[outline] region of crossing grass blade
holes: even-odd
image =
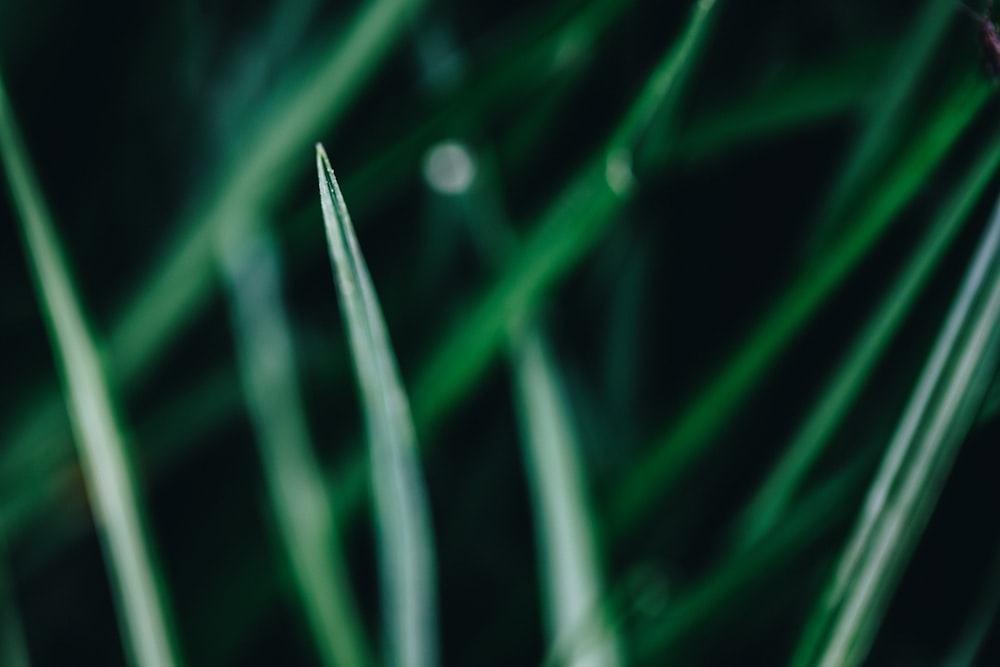
[[[373,664],[355,604],[325,481],[310,438],[296,376],[292,337],[280,296],[280,264],[272,238],[263,231],[249,237],[227,237],[220,241],[222,261],[228,278],[235,341],[243,385],[254,426],[278,530],[319,655],[326,666],[363,667]]]
[[[437,663],[436,580],[429,506],[423,482],[416,440],[407,400],[371,280],[364,263],[342,195],[323,147],[317,144],[317,165],[323,214],[339,296],[364,410],[374,497],[388,657],[388,664],[404,667],[428,667]]]
[[[944,484],[956,454],[976,416],[995,371],[1000,348],[1000,210],[998,203],[965,277],[887,449],[880,468],[829,585],[796,649],[793,665],[859,665],[866,656],[900,576],[918,542]]]
[[[130,469],[128,446],[118,415],[120,411],[105,373],[96,340],[92,334],[52,220],[21,139],[4,85],[0,80],[0,156],[19,217],[24,247],[64,388],[86,486],[96,520],[103,533],[108,574],[117,595],[119,621],[128,654],[142,667],[179,664],[166,597],[160,586],[160,577],[146,528],[136,483]]]

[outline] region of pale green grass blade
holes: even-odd
[[[617,638],[600,604],[603,596],[592,528],[595,523],[586,498],[586,480],[578,454],[579,446],[571,426],[572,420],[556,367],[536,327],[529,323],[521,330],[512,326],[511,357],[526,466],[534,511],[546,610],[546,620],[560,664],[575,667],[611,666],[621,664]]]
[[[324,150],[317,144],[317,165],[323,213],[341,306],[360,389],[368,438],[383,593],[383,614],[386,621],[389,664],[401,667],[423,667],[437,664],[436,579],[429,507],[420,467],[416,440],[407,400],[372,283],[360,252],[346,206]]]
[[[924,80],[927,68],[933,64],[932,57],[954,16],[958,16],[953,0],[926,0],[922,10],[912,21],[912,26],[901,43],[879,89],[881,93],[871,106],[871,110],[864,122],[864,128],[850,151],[846,164],[839,170],[837,179],[820,207],[817,225],[811,244],[814,252],[835,238],[838,231],[836,227],[844,222],[844,214],[880,166],[884,164],[890,153],[901,141],[906,118],[912,111],[914,98],[918,84]]]
[[[827,589],[796,651],[792,664],[835,666],[860,664],[864,660],[893,592],[935,504],[955,456],[974,420],[994,373],[1000,353],[1000,208],[998,204],[947,318],[885,454],[850,539]]]
[[[742,515],[735,530],[735,540],[738,550],[761,538],[785,515],[814,463],[821,455],[837,427],[847,414],[884,351],[890,343],[958,232],[973,206],[1000,164],[1000,136],[997,136],[971,170],[961,186],[945,204],[937,219],[898,277],[839,363],[820,399],[799,428],[785,452]]]
[[[366,667],[372,663],[354,600],[333,514],[333,508],[310,437],[296,376],[292,336],[281,300],[279,259],[273,241],[265,231],[256,235],[222,238],[220,252],[228,281],[238,361],[249,411],[253,422],[276,522],[318,654],[326,667]]]
[[[852,229],[785,291],[765,315],[733,357],[682,412],[676,423],[666,430],[622,482],[610,512],[609,524],[614,534],[627,532],[642,513],[706,452],[707,445],[786,346],[885,233],[897,215],[916,193],[989,97],[991,90],[980,78],[971,76],[956,83],[950,95],[943,100],[929,127],[914,140],[914,145],[899,161],[899,168],[891,174],[860,213]]]
[[[160,578],[146,534],[135,481],[129,468],[127,446],[96,343],[90,331],[55,232],[55,228],[24,149],[4,86],[0,81],[0,150],[9,186],[21,223],[21,229],[37,292],[63,382],[86,485],[106,547],[108,573],[117,594],[119,619],[128,652],[140,666],[177,665],[166,595],[160,590]]]

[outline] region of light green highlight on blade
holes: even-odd
[[[1000,202],[969,266],[965,278],[888,447],[855,526],[854,532],[797,648],[792,664],[797,666],[850,667],[864,661],[900,577],[925,527],[959,448],[974,421],[1000,357]]]
[[[276,522],[318,654],[327,667],[366,667],[372,663],[353,596],[335,523],[332,505],[311,440],[296,376],[292,335],[281,300],[280,265],[273,239],[264,231],[252,235],[220,239],[220,253],[228,282],[238,362],[247,403],[254,427]]]
[[[592,527],[594,523],[585,494],[586,482],[578,452],[580,448],[572,429],[572,421],[557,370],[536,326],[526,323],[523,328],[512,327],[511,358],[527,473],[534,511],[546,610],[546,621],[554,641],[553,651],[560,656],[557,664],[573,667],[615,666],[621,664],[617,637],[605,616]]]
[[[147,538],[135,482],[129,468],[126,443],[97,347],[86,320],[48,210],[25,152],[5,89],[0,80],[0,152],[22,230],[25,249],[34,277],[39,304],[43,313],[62,378],[87,490],[104,538],[107,569],[118,601],[118,618],[128,653],[141,667],[156,667],[178,664],[166,596],[160,591],[158,570]]]
[[[947,202],[923,240],[840,362],[821,397],[796,433],[787,449],[741,517],[736,532],[737,548],[741,549],[763,537],[787,512],[806,476],[829,442],[835,430],[843,421],[881,356],[896,334],[968,215],[1000,163],[1000,134],[970,170],[962,184]]]
[[[333,268],[360,391],[368,439],[382,585],[382,597],[388,647],[387,663],[396,667],[428,667],[437,664],[436,579],[429,507],[419,463],[417,445],[407,400],[371,280],[361,254],[343,198],[323,147],[317,144],[317,165],[322,207]]]
[[[790,285],[746,338],[745,342],[728,362],[682,412],[674,425],[668,428],[621,483],[609,516],[610,531],[617,534],[628,531],[643,512],[707,451],[710,443],[770,366],[834,291],[883,236],[902,209],[916,193],[987,100],[992,89],[971,75],[956,83],[950,94],[944,98],[926,131],[914,138],[914,143],[862,210],[852,229]]]

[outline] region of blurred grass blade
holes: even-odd
[[[879,45],[865,45],[836,57],[828,62],[799,65],[794,72],[782,75],[780,79],[732,100],[713,105],[689,120],[666,156],[672,161],[691,162],[703,160],[752,142],[758,142],[832,119],[856,110],[865,100],[858,92],[872,90],[872,65],[883,58],[883,48]]]
[[[595,523],[586,500],[586,481],[578,455],[579,445],[572,431],[572,421],[556,368],[535,325],[527,322],[520,330],[512,326],[511,354],[518,411],[521,423],[522,439],[534,511],[547,620],[555,651],[560,657],[558,664],[575,667],[620,665],[618,640],[605,615],[592,527]]]
[[[994,554],[991,566],[969,615],[951,649],[942,662],[942,667],[974,667],[977,663],[977,658],[987,641],[989,633],[1000,613],[1000,548]]]
[[[953,460],[975,418],[995,370],[1000,349],[1000,201],[991,220],[889,446],[849,541],[827,590],[797,648],[793,665],[858,665],[864,660],[902,571],[916,545],[948,475]]]
[[[223,238],[221,252],[230,288],[234,336],[243,386],[254,425],[276,521],[313,637],[322,661],[328,667],[363,667],[373,664],[370,658],[335,525],[332,506],[311,440],[296,377],[292,337],[280,296],[280,266],[274,242],[265,231],[255,235]]]
[[[877,87],[881,93],[871,106],[864,128],[851,150],[845,166],[838,171],[839,175],[820,208],[817,225],[811,244],[814,252],[835,238],[838,231],[836,225],[846,222],[844,214],[879,168],[883,166],[891,151],[899,145],[906,124],[905,120],[913,108],[912,100],[927,68],[932,62],[931,57],[951,24],[951,19],[956,13],[954,0],[926,0],[920,13],[914,18],[906,39],[902,40],[893,62],[884,76],[884,85]]]
[[[383,592],[383,613],[386,618],[389,650],[388,664],[400,667],[424,667],[437,664],[436,581],[429,507],[420,469],[416,441],[405,392],[400,379],[384,322],[367,269],[362,258],[344,200],[324,150],[317,144],[317,165],[323,214],[340,300],[360,389],[368,437]]]
[[[22,236],[42,310],[64,386],[88,493],[96,514],[96,521],[103,530],[109,576],[117,593],[119,619],[130,655],[142,667],[177,664],[170,623],[170,614],[148,540],[134,480],[129,467],[125,440],[95,340],[91,333],[61,249],[50,214],[28,160],[3,84],[0,80],[0,153],[13,199],[20,218]]]
[[[836,368],[835,372],[821,398],[800,427],[787,449],[743,514],[735,531],[738,548],[744,548],[764,536],[787,512],[807,475],[860,393],[883,352],[892,340],[960,229],[968,214],[1000,164],[1000,135],[998,135],[942,209],[921,243]]]
[[[7,667],[29,667],[31,663],[23,627],[7,559],[6,524],[5,512],[0,510],[0,665]]]
[[[705,454],[710,443],[785,347],[881,238],[899,213],[915,194],[989,97],[991,89],[980,77],[971,75],[956,84],[950,95],[943,100],[926,131],[916,136],[913,145],[863,208],[851,230],[799,277],[774,304],[732,358],[681,413],[676,423],[663,433],[621,483],[609,516],[610,530],[617,534],[625,533],[676,480]]]
[[[713,1],[699,0],[677,42],[657,65],[638,98],[614,133],[612,139],[556,198],[523,245],[521,253],[511,260],[495,284],[446,336],[417,382],[414,394],[414,416],[422,429],[435,424],[482,372],[505,337],[506,327],[513,318],[527,311],[602,238],[611,222],[630,198],[633,192],[632,151],[652,123],[663,123],[674,113],[682,83],[695,64],[695,56],[709,26],[708,15],[717,4]]]
[[[783,573],[792,565],[802,560],[805,553],[847,518],[871,465],[871,457],[861,456],[852,461],[843,469],[811,490],[767,539],[756,544],[745,553],[733,555],[709,570],[708,574],[689,589],[680,593],[667,609],[666,616],[636,638],[635,652],[639,664],[686,664],[676,656],[681,653],[684,643],[697,636],[702,641],[713,641],[713,628],[722,636],[726,631],[718,626],[733,622],[752,623],[753,619],[745,617],[740,610],[760,608],[760,597],[771,594],[769,587],[785,584]],[[746,617],[758,612],[748,611]]]

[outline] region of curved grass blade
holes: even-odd
[[[677,422],[662,435],[620,484],[609,515],[610,530],[616,534],[628,531],[657,498],[662,494],[707,451],[707,446],[792,338],[800,331],[826,300],[881,238],[899,213],[951,148],[956,139],[987,101],[991,88],[977,77],[971,76],[958,82],[948,97],[943,100],[932,122],[865,206],[852,230],[790,286],[747,337],[747,342],[682,412]]]
[[[1000,135],[998,135],[942,209],[935,222],[863,329],[858,334],[836,370],[821,398],[796,433],[785,452],[738,521],[735,533],[736,548],[741,549],[761,538],[784,516],[815,461],[819,458],[861,391],[883,352],[892,340],[941,259],[1000,163]]]
[[[437,663],[435,572],[429,508],[420,470],[416,440],[406,397],[371,281],[359,249],[342,195],[322,145],[317,145],[317,165],[323,213],[332,262],[364,409],[368,438],[383,593],[383,612],[387,624],[389,664],[401,667],[426,667]]]
[[[119,619],[127,651],[138,664],[146,667],[178,664],[166,595],[161,591],[160,578],[147,535],[135,481],[129,466],[127,444],[96,342],[90,330],[46,204],[24,148],[4,86],[0,80],[0,152],[13,199],[20,218],[22,235],[37,293],[63,383],[87,490],[103,535],[108,572],[117,596]]]
[[[854,529],[827,590],[795,652],[793,665],[859,665],[865,658],[902,571],[916,545],[943,486],[958,449],[972,425],[1000,358],[1000,201],[975,256],[893,436]]]
[[[314,451],[296,378],[292,336],[280,297],[280,268],[276,248],[266,231],[254,236],[222,239],[221,253],[230,288],[234,338],[249,411],[253,421],[276,522],[318,652],[326,667],[364,667],[372,664],[359,617],[355,605],[333,515],[332,504]]]
[[[591,527],[594,523],[585,498],[585,478],[576,452],[580,448],[572,432],[571,421],[555,367],[535,325],[527,324],[519,331],[515,325],[511,338],[511,355],[529,485],[532,492],[549,629],[560,664],[574,667],[611,666],[621,664],[617,639],[604,614],[594,543]]]

